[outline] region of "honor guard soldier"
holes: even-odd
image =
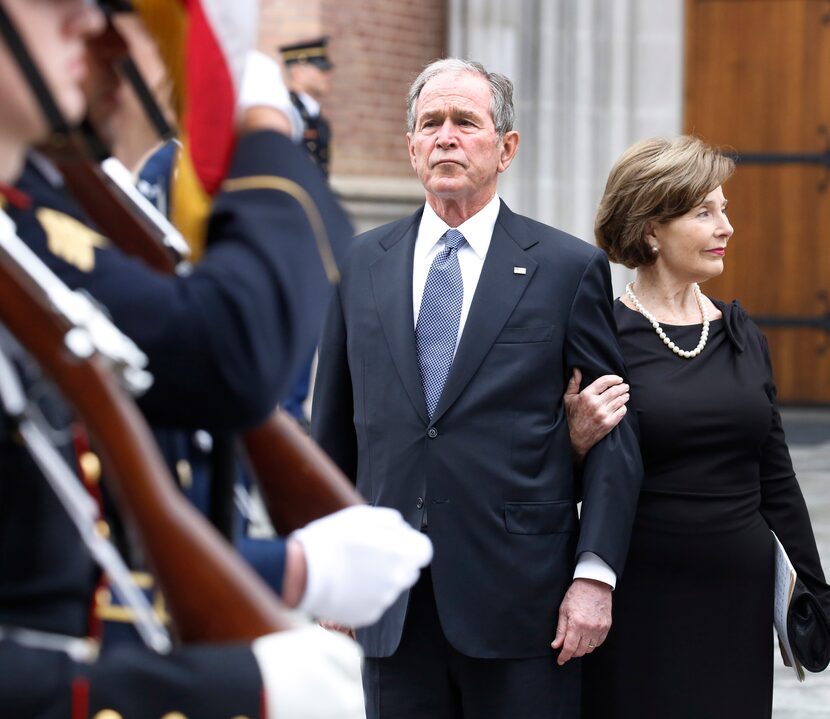
[[[74,475],[72,413],[60,408],[61,397],[10,333],[0,331],[0,505],[0,714],[11,719],[157,719],[174,716],[222,719],[232,716],[267,719],[309,716],[308,707],[321,708],[314,716],[359,718],[358,654],[343,642],[302,629],[172,649],[159,640],[150,643],[157,651],[137,646],[109,656],[96,656],[95,641],[89,641],[89,607],[99,574],[91,550],[110,574],[117,574],[118,562],[101,549],[105,530],[89,531],[94,504]],[[86,0],[0,0],[0,84],[5,94],[0,116],[0,178],[4,210],[26,210],[27,199],[8,187],[21,171],[27,146],[66,130],[80,119],[85,104],[79,85],[86,76],[83,40],[102,31],[103,14]],[[94,349],[106,345],[129,350],[124,357],[135,356],[134,349],[79,297],[67,295],[66,288],[31,257],[5,213],[0,213],[4,282],[0,313],[43,358],[64,358],[51,366],[80,366]],[[59,311],[72,307],[75,320],[94,323],[107,340],[89,324],[72,336],[82,343],[70,343],[58,328],[72,326]],[[210,607],[214,592],[201,597]],[[77,399],[83,388],[72,390]]]
[[[44,156],[31,153],[18,188],[32,199],[32,207],[11,212],[21,236],[68,286],[85,291],[106,307],[116,325],[146,352],[155,383],[139,401],[185,494],[230,538],[259,573],[285,600],[325,619],[348,625],[366,623],[395,597],[400,567],[416,561],[409,551],[404,522],[394,528],[382,513],[345,510],[345,518],[324,518],[288,541],[238,534],[233,527],[233,493],[216,486],[216,477],[233,476],[233,470],[209,476],[199,457],[202,448],[191,446],[206,431],[230,441],[237,430],[257,424],[271,412],[287,389],[286,377],[297,376],[297,361],[307,357],[317,333],[329,289],[305,205],[292,194],[292,187],[304,189],[323,225],[335,257],[341,258],[350,239],[350,225],[321,176],[296,145],[281,133],[244,133],[237,144],[228,185],[247,188],[218,193],[209,233],[203,258],[187,274],[164,275],[127,255],[99,233],[64,187],[61,176]],[[125,56],[124,42],[111,26],[89,44],[87,91],[91,124],[106,144],[116,144],[124,119],[118,112],[119,80],[111,68]],[[251,53],[240,93],[240,113],[252,102],[294,115],[276,63],[260,53]],[[333,577],[332,553],[340,553],[344,566],[359,562],[373,570],[359,579],[362,570]],[[120,14],[131,6],[123,0],[115,3],[102,2],[129,39],[131,31]],[[98,614],[109,621],[128,616],[117,607],[103,606]],[[304,277],[293,293],[278,288],[287,276]],[[323,574],[337,583],[336,591],[321,591]],[[277,178],[274,183],[287,191],[267,189],[270,177]],[[252,177],[266,186],[249,189]]]
[[[279,48],[287,73],[291,100],[301,115],[304,126],[303,140],[308,152],[325,174],[329,175],[331,132],[329,124],[321,113],[321,103],[330,92],[331,82],[331,71],[334,66],[328,58],[327,48],[328,38],[322,37],[310,41],[284,46]]]
[[[98,233],[67,196],[59,175],[42,166],[44,197],[28,198],[6,187],[20,172],[27,146],[65,133],[82,115],[84,102],[79,87],[90,70],[83,58],[83,39],[101,33],[104,17],[88,0],[0,0],[0,80],[7,98],[0,116],[0,173],[8,216],[13,216],[30,249],[66,283],[98,299],[147,356],[156,382],[142,398],[142,409],[156,422],[185,428],[207,424],[227,431],[254,423],[270,411],[317,332],[312,328],[322,310],[317,304],[326,284],[305,208],[292,193],[254,184],[253,179],[281,178],[277,186],[302,188],[319,212],[337,256],[349,228],[319,176],[285,136],[290,124],[273,104],[240,109],[239,137],[226,187],[218,194],[209,226],[206,257],[188,276],[164,275],[123,254]],[[44,479],[45,464],[22,444],[9,366],[1,375],[0,490],[4,498],[0,522],[0,703],[4,716],[84,719],[122,716],[140,719],[179,715],[209,719],[227,717],[359,717],[354,700],[359,689],[351,669],[358,655],[345,645],[311,636],[306,629],[262,636],[255,641],[176,648],[167,655],[132,646],[96,657],[88,611],[100,574],[65,509]],[[297,536],[301,546],[333,544],[334,552],[317,576],[309,563],[308,586],[328,602],[344,585],[332,560],[343,559],[337,540],[349,532],[341,517],[325,531]],[[42,403],[33,416],[49,418],[48,438],[62,447],[68,471],[73,467],[72,450],[82,449],[65,412],[51,412]],[[23,372],[23,386],[43,402],[51,393],[11,336],[0,347]],[[86,455],[83,477],[95,485],[95,463]],[[340,598],[339,607],[365,599],[365,581],[358,597]],[[372,564],[363,542],[359,566]],[[192,566],[194,576],[210,571],[208,567]],[[205,592],[201,602],[211,608],[212,594]],[[376,537],[378,544],[395,544],[386,537]],[[366,528],[365,516],[354,520]],[[188,566],[180,579],[188,583]]]

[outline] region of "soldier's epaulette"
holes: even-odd
[[[40,207],[34,212],[46,235],[49,250],[54,254],[83,272],[91,272],[95,267],[95,248],[106,248],[109,244],[107,239],[72,217],[62,212],[46,207]]]

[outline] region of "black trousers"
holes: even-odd
[[[552,649],[549,656],[523,659],[482,659],[465,656],[451,646],[442,632],[436,607],[430,573],[426,569],[412,591],[400,646],[393,656],[386,658],[366,658],[364,673],[367,719],[578,719],[580,710],[580,660],[571,660],[563,667],[557,667]],[[556,627],[551,627],[551,641]]]

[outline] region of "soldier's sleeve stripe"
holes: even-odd
[[[328,237],[324,222],[314,201],[304,188],[295,182],[286,178],[273,176],[252,176],[231,179],[224,182],[222,189],[227,192],[233,192],[262,189],[272,190],[288,194],[296,200],[305,212],[315,237],[315,242],[329,282],[335,284],[339,282],[340,275]]]

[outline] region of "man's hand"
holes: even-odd
[[[582,376],[579,368],[574,368],[573,375],[569,382],[563,399],[569,428],[572,450],[577,460],[581,462],[590,449],[614,428],[626,414],[626,404],[630,398],[629,387],[620,376],[612,375],[604,375],[580,392]]]
[[[561,604],[555,638],[551,645],[554,650],[562,649],[556,663],[563,665],[572,658],[590,653],[604,642],[611,625],[612,590],[609,585],[595,580],[579,578],[573,581]]]

